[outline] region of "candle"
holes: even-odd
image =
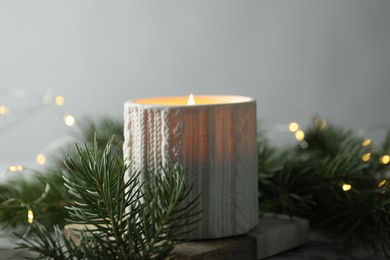
[[[125,102],[124,118],[125,122],[124,133],[125,137],[124,150],[124,158],[132,162],[132,167],[127,174],[133,171],[152,172],[158,168],[161,163],[165,165],[171,162],[178,163],[184,167],[187,180],[195,180],[194,187],[191,194],[194,197],[201,192],[201,200],[200,205],[202,209],[201,221],[196,224],[196,230],[186,236],[190,239],[205,239],[218,238],[244,234],[257,225],[258,217],[256,123],[256,102],[252,98],[240,96],[228,96],[197,96],[190,98],[183,96],[139,99]]]

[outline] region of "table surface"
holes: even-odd
[[[387,258],[382,255],[378,255],[371,251],[364,250],[363,246],[357,246],[346,249],[343,244],[339,242],[332,241],[332,240],[324,236],[324,234],[318,231],[311,230],[309,234],[309,241],[304,245],[294,249],[289,250],[277,255],[265,258],[265,260],[329,260],[384,260]]]
[[[297,248],[287,251],[277,255],[266,258],[266,260],[340,260],[382,260],[386,259],[385,257],[376,255],[372,252],[366,251],[361,247],[357,247],[349,249],[345,249],[342,244],[333,241],[325,237],[321,232],[311,231],[309,237],[309,242],[306,244]],[[0,260],[15,260],[22,259],[26,254],[26,252],[14,249],[15,243],[18,239],[14,236],[10,230],[0,230]]]

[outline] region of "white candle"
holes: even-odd
[[[204,239],[217,238],[244,234],[257,225],[258,217],[257,164],[256,129],[256,102],[252,98],[240,96],[194,96],[194,104],[188,104],[188,96],[176,97],[150,98],[129,101],[125,103],[124,117],[125,121],[124,133],[125,137],[124,150],[124,158],[133,162],[131,170],[152,171],[158,168],[160,163],[165,164],[171,162],[179,163],[184,167],[187,180],[196,180],[192,193],[193,197],[201,193],[202,220],[196,224],[196,230],[186,237],[192,239]]]

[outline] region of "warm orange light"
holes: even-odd
[[[191,93],[189,96],[187,103],[187,105],[195,105],[195,102],[193,94]]]

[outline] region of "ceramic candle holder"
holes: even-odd
[[[185,236],[189,239],[211,239],[238,235],[246,233],[258,224],[257,158],[256,133],[256,102],[253,98],[238,96],[195,96],[195,105],[187,105],[188,97],[147,98],[125,102],[124,119],[125,123],[124,132],[125,141],[124,146],[124,158],[132,163],[127,175],[134,171],[140,171],[144,174],[153,173],[159,166],[172,162],[182,165],[185,170],[186,180],[195,180],[194,187],[191,194],[192,198],[201,192],[201,199],[200,206],[203,211],[201,215],[201,221],[195,224],[196,230]]]

